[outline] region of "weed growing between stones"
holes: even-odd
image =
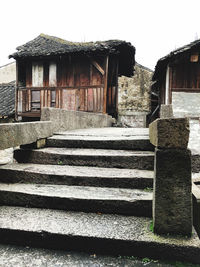
[[[61,160],[56,163],[59,165],[63,165],[63,162]]]
[[[153,190],[153,188],[149,187],[147,187],[143,190],[146,192],[152,192]]]
[[[151,221],[150,226],[150,231],[153,232],[154,232],[154,226],[153,221]]]
[[[140,262],[141,263],[145,266],[152,263],[156,264],[153,266],[164,266],[169,267],[167,266],[182,267],[200,267],[200,265],[199,264],[195,264],[184,262],[176,261],[172,262],[174,261],[157,260],[148,258],[149,257],[142,258],[134,256],[123,256],[119,255],[118,258],[118,259],[125,260],[130,260],[135,262],[136,263]]]

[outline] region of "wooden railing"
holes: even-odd
[[[29,87],[23,88],[25,87],[19,87],[17,91],[17,114],[24,116],[40,116],[40,111],[42,107],[51,107],[62,108],[67,110],[82,111],[96,112],[103,113],[103,105],[104,89],[103,85],[99,86],[84,86],[73,88],[75,87]]]

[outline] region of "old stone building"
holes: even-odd
[[[118,107],[119,121],[123,126],[132,127],[146,127],[146,119],[147,115],[150,111],[150,98],[151,82],[153,71],[137,63],[136,62],[134,76],[130,78],[129,77],[121,76],[118,80],[118,86],[119,90],[118,95]]]

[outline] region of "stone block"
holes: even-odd
[[[45,138],[49,137],[53,135],[52,123],[49,121],[39,121],[37,122],[31,122],[17,123],[13,123],[1,124],[0,127],[0,149],[5,149],[10,147],[14,147],[22,145],[29,144],[35,142],[39,139]]]
[[[187,148],[188,143],[189,139],[189,119],[187,118],[169,118],[167,119],[158,119],[153,122],[149,125],[149,132],[150,142],[155,146],[161,148]]]
[[[153,199],[153,214],[154,232],[160,234],[172,234],[185,235],[190,236],[192,231],[192,208],[191,177],[191,154],[190,150],[182,149],[156,149],[155,154],[154,198]]]
[[[173,109],[171,104],[167,105],[162,104],[161,106],[160,113],[160,118],[172,118],[173,116]]]

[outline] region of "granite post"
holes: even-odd
[[[173,234],[178,235],[191,236],[192,230],[192,213],[191,172],[191,152],[187,148],[189,137],[189,120],[186,118],[170,118],[166,119],[158,119],[151,124],[149,130],[151,143],[156,147],[155,151],[154,174],[154,185],[153,208],[153,219],[154,233],[161,234]]]
[[[169,105],[163,104],[161,104],[160,113],[160,118],[173,118],[173,109],[172,104],[167,104]]]

